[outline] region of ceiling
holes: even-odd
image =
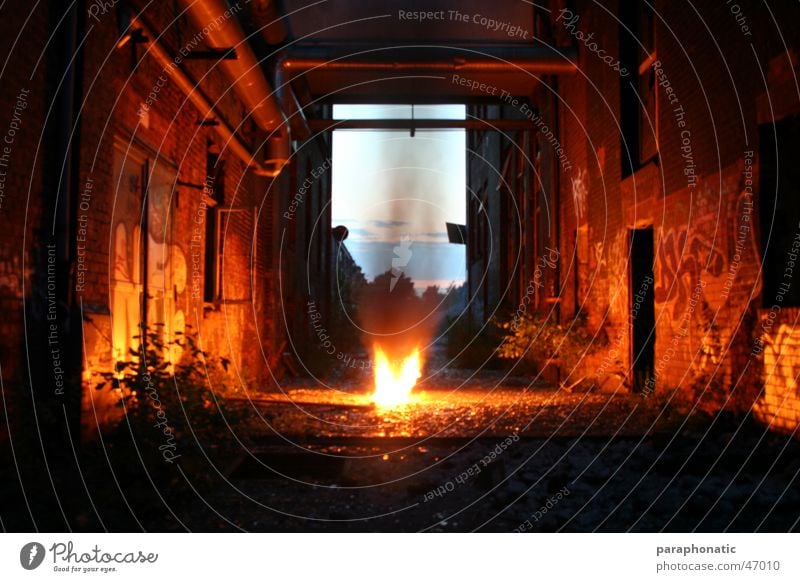
[[[574,57],[569,49],[557,49],[533,36],[546,22],[546,13],[526,1],[482,2],[477,1],[367,0],[284,0],[278,3],[254,0],[254,4],[268,5],[276,13],[255,23],[262,33],[269,27],[272,34],[261,34],[268,41],[255,47],[258,56],[269,60],[279,72],[278,84],[289,80],[302,102],[393,102],[440,103],[496,101],[503,93],[530,96],[542,75],[574,70]],[[282,17],[283,26],[279,36],[266,24]],[[282,38],[280,46],[275,45],[276,38]]]

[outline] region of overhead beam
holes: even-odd
[[[337,130],[412,130],[459,129],[493,131],[501,131],[534,130],[538,128],[531,120],[523,119],[473,119],[460,120],[440,119],[362,119],[352,120],[318,119],[312,119],[308,121],[310,128],[315,132]]]
[[[480,45],[458,46],[426,45],[356,45],[348,47],[320,44],[307,45],[301,44],[288,48],[279,66],[287,73],[296,74],[312,70],[323,70],[329,72],[418,72],[448,74],[519,73],[523,72],[546,75],[574,74],[577,70],[577,54],[573,48],[561,48],[542,46],[513,46]]]

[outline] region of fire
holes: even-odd
[[[410,401],[412,389],[421,375],[421,357],[418,349],[414,348],[410,355],[400,361],[392,362],[379,346],[375,346],[375,363],[374,367],[375,389],[371,399],[377,406],[387,408],[404,404]]]

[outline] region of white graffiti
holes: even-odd
[[[585,217],[588,193],[587,178],[587,171],[584,169],[579,169],[576,177],[570,178],[571,182],[572,194],[576,215],[578,221]]]

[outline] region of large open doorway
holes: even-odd
[[[333,225],[344,225],[349,231],[346,245],[367,278],[371,280],[391,269],[400,270],[411,278],[418,294],[430,286],[443,290],[463,285],[466,271],[465,245],[450,243],[446,224],[466,224],[465,181],[465,130],[454,128],[415,128],[415,120],[464,120],[464,105],[365,105],[343,104],[333,106],[334,119],[362,121],[366,124],[360,129],[336,129],[333,138],[333,170],[332,217]],[[409,120],[407,127],[391,129],[384,125],[389,120]]]

